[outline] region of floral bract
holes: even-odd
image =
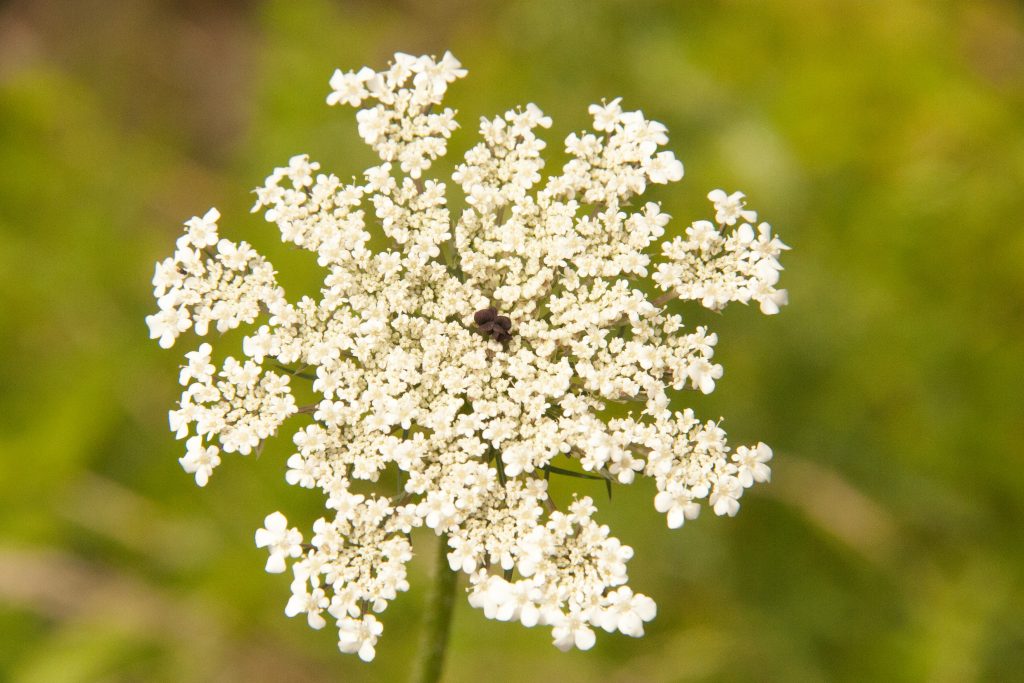
[[[627,484],[642,476],[655,482],[654,506],[674,529],[697,516],[703,502],[720,515],[735,515],[744,489],[769,478],[772,452],[764,443],[730,450],[719,424],[670,408],[670,394],[687,388],[711,393],[723,369],[712,361],[717,336],[703,327],[690,330],[663,306],[677,296],[717,310],[732,301],[757,302],[764,313],[776,313],[787,297],[777,284],[783,245],[744,203],[743,193],[710,192],[712,220],[697,220],[682,235],[662,244],[656,264],[650,252],[670,219],[656,203],[638,201],[649,185],[679,181],[684,167],[668,150],[665,126],[621,107],[619,99],[590,107],[595,131],[570,135],[564,143],[570,159],[557,175],[542,176],[544,143],[535,133],[552,123],[534,104],[480,122],[481,142],[467,152],[451,177],[468,208],[449,210],[450,185],[424,176],[456,127],[454,110],[441,107],[447,86],[467,73],[449,52],[441,60],[398,53],[386,71],[335,72],[327,103],[357,106],[358,133],[382,160],[349,184],[300,155],[270,174],[253,207],[279,228],[283,240],[315,253],[326,278],[319,299],[287,300],[271,265],[248,245],[219,238],[216,209],[189,221],[173,256],[157,264],[154,283],[159,312],[147,318],[152,337],[166,348],[190,328],[200,335],[252,324],[241,353],[214,367],[209,343],[186,355],[180,405],[170,413],[171,428],[187,447],[180,464],[204,487],[224,453],[249,453],[298,411],[290,383],[309,380],[320,401],[307,409],[313,420],[297,429],[285,477],[293,485],[322,490],[328,513],[314,524],[308,545],[280,512],[270,514],[255,540],[270,553],[266,571],[294,573],[287,615],[305,614],[311,627],[322,628],[328,614],[338,626],[340,649],[370,661],[383,627],[376,617],[408,584],[405,567],[412,555],[410,531],[422,525],[447,538],[450,567],[468,575],[469,601],[489,618],[550,627],[557,647],[589,649],[597,628],[640,637],[657,610],[652,599],[628,588],[626,564],[634,553],[593,518],[597,508],[589,496],[557,503],[548,494],[548,477],[572,474]],[[381,230],[391,246],[379,252],[369,249],[370,230]],[[402,487],[392,498],[363,483],[383,480]],[[649,275],[664,294],[651,301],[638,284]],[[625,417],[601,417],[609,403],[623,404]]]

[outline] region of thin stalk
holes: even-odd
[[[420,645],[419,662],[412,680],[418,683],[437,683],[441,678],[453,611],[455,591],[458,581],[458,573],[451,570],[447,558],[447,534],[442,534],[439,540],[432,593],[429,597],[424,622]]]
[[[678,291],[673,289],[669,291],[652,301],[652,304],[656,307],[660,308],[662,307],[679,296]]]

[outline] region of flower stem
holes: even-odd
[[[421,638],[419,660],[413,679],[416,683],[437,683],[441,677],[449,634],[454,603],[455,589],[458,582],[458,573],[451,570],[447,558],[447,534],[442,534],[439,539],[433,587],[427,606]]]
[[[679,296],[678,291],[673,289],[669,291],[652,301],[652,304],[657,307],[660,308],[667,304],[668,302],[673,300]]]

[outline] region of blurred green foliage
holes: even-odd
[[[631,584],[659,601],[660,614],[641,641],[603,635],[593,652],[560,654],[545,631],[488,621],[463,603],[457,611],[448,669],[450,681],[929,680],[1020,680],[1024,666],[1024,249],[1024,8],[1008,1],[568,2],[329,2],[323,0],[234,3],[40,0],[0,3],[0,641],[0,679],[20,682],[401,680],[413,653],[432,545],[420,542],[411,591],[389,609],[377,661],[368,666],[337,653],[331,628],[317,633],[283,615],[288,578],[266,575],[251,533],[272,509],[312,520],[322,501],[282,481],[288,441],[280,438],[258,458],[230,457],[201,492],[175,462],[181,448],[165,428],[179,357],[146,340],[152,263],[167,254],[184,218],[218,205],[227,234],[251,241],[275,262],[290,293],[316,290],[313,261],[280,245],[267,224],[249,214],[250,188],[293,153],[307,152],[344,177],[371,162],[355,134],[353,113],[323,105],[333,68],[384,64],[391,52],[454,52],[472,72],[452,92],[463,126],[451,148],[462,151],[473,139],[476,119],[531,100],[555,118],[550,150],[557,161],[560,137],[587,124],[586,105],[615,95],[667,125],[688,173],[682,184],[657,193],[679,229],[706,212],[707,190],[740,188],[793,248],[784,262],[792,304],[777,318],[738,308],[715,318],[726,375],[716,392],[694,406],[706,417],[720,416],[736,442],[764,439],[775,447],[774,482],[749,492],[737,519],[704,518],[672,533],[652,508],[650,487],[618,488],[602,519],[636,549]],[[710,316],[679,304],[692,323]]]

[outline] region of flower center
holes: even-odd
[[[510,331],[512,323],[509,317],[502,315],[498,315],[497,309],[493,307],[489,307],[478,311],[474,315],[474,320],[479,330],[486,335],[489,335],[494,341],[504,342],[508,341],[512,335]]]

